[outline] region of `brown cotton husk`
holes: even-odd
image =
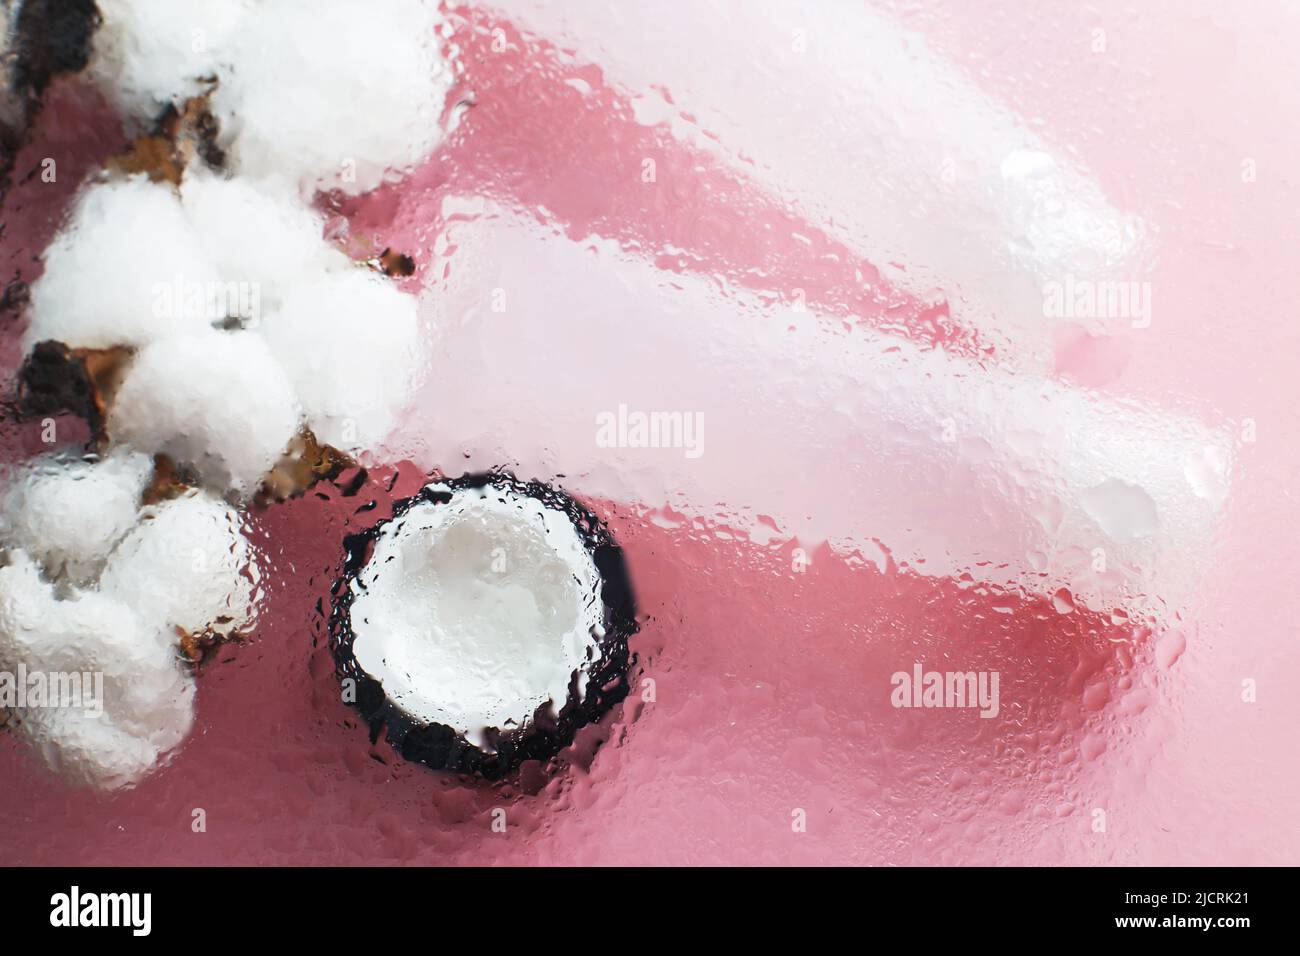
[[[180,109],[168,105],[150,134],[135,139],[125,152],[111,159],[108,167],[122,174],[147,174],[152,181],[169,183],[179,187],[185,170],[196,155],[209,165],[217,168],[224,165],[225,155],[216,142],[218,125],[208,107],[207,95],[189,98]]]
[[[178,645],[185,661],[198,673],[204,665],[222,644],[243,644],[247,638],[241,632],[235,631],[226,634],[208,627],[200,632],[191,632],[177,626],[175,630],[178,637]]]
[[[165,181],[179,186],[185,166],[177,159],[175,146],[164,137],[151,135],[136,138],[124,153],[110,159],[109,165],[111,169],[126,175],[144,173],[153,181],[158,182]]]
[[[415,261],[410,255],[398,252],[390,248],[386,248],[378,258],[379,268],[389,277],[407,277],[413,274],[415,270]]]
[[[102,450],[109,442],[106,426],[108,412],[134,350],[127,347],[99,349],[72,348],[53,340],[37,343],[19,371],[18,407],[21,418],[71,414],[86,420],[91,432],[91,450]],[[354,458],[332,446],[319,442],[309,428],[303,428],[290,444],[284,456],[266,476],[255,500],[262,505],[297,497],[322,480],[332,480],[349,470],[360,467]],[[166,455],[155,455],[153,477],[143,496],[143,504],[153,504],[179,496],[186,490],[199,484],[198,476],[182,468]],[[364,481],[364,469],[357,472]]]
[[[287,453],[265,478],[257,497],[258,504],[284,501],[300,495],[320,481],[334,479],[349,469],[359,467],[355,459],[330,445],[320,443],[309,428],[303,428],[291,443]]]
[[[133,350],[123,346],[100,349],[71,348],[60,342],[49,340],[36,344],[19,370],[19,408],[24,416],[35,417],[69,413],[82,418],[88,423],[97,447],[106,441],[105,425],[109,406],[125,372]]]
[[[198,483],[194,476],[182,473],[169,456],[162,454],[154,456],[154,469],[150,482],[142,493],[142,505],[152,505],[177,498]]]

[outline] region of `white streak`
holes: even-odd
[[[580,493],[712,517],[769,538],[757,516],[771,516],[784,534],[878,555],[877,541],[918,572],[1048,592],[1065,585],[1095,608],[1126,606],[1159,612],[1190,597],[1208,561],[1231,466],[1231,440],[1197,422],[1100,398],[1039,377],[1005,373],[795,310],[771,310],[742,295],[724,296],[703,279],[663,273],[599,240],[573,244],[496,211],[500,217],[453,223],[445,240],[450,253],[428,271],[449,277],[429,292],[441,318],[443,374],[429,380],[404,441],[425,466],[444,465],[473,448],[476,467],[517,460],[522,473],[544,478],[562,472]],[[708,421],[708,451],[695,461],[676,451],[601,448],[595,438],[596,415],[619,406],[692,410]],[[495,288],[528,289],[499,314],[489,308]],[[493,213],[484,203],[467,202],[446,211]]]
[[[738,172],[792,203],[814,223],[859,252],[896,284],[927,300],[946,293],[955,319],[1007,350],[1007,363],[1041,368],[1050,357],[1052,325],[1043,313],[1043,283],[1075,278],[1129,280],[1144,229],[1138,219],[1113,208],[1094,179],[1028,129],[1024,121],[983,93],[968,77],[929,48],[923,37],[857,1],[797,3],[780,0],[693,3],[674,7],[671,16],[659,4],[569,0],[491,0],[511,20],[596,64],[631,95],[638,119],[647,124],[666,123],[677,137],[730,163]],[[1121,326],[1101,317],[1087,323],[1089,330],[1116,330]]]

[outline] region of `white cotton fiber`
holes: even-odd
[[[299,0],[280,0],[262,5],[239,33],[229,74],[224,72],[210,102],[221,126],[221,140],[238,172],[252,176],[289,175],[306,187],[339,188],[352,195],[367,191],[425,158],[442,138],[441,115],[453,75],[441,52],[440,17],[435,0],[380,0],[360,5]]]
[[[208,323],[201,312],[188,308],[173,294],[176,287],[204,288],[217,277],[171,186],[150,182],[144,175],[91,184],[84,189],[67,223],[44,253],[45,271],[32,287],[25,347],[50,338],[74,347],[102,348],[117,345],[141,346],[166,334],[200,328]]]
[[[289,285],[315,273],[349,266],[349,260],[337,247],[323,238],[325,218],[298,199],[295,188],[278,181],[255,183],[241,178],[230,179],[198,169],[190,169],[182,186],[182,201],[191,222],[222,279],[246,292],[263,310],[274,308]]]
[[[397,290],[389,280],[369,270],[353,267],[296,285],[279,311],[267,317],[258,329],[294,384],[308,422],[318,439],[350,453],[375,446],[391,431],[395,415],[409,398],[418,366],[420,340],[416,299]]]
[[[112,403],[107,428],[112,441],[154,453],[163,452],[180,464],[194,466],[208,486],[227,487],[245,495],[255,491],[262,478],[283,453],[299,426],[298,404],[289,381],[261,338],[251,332],[208,330],[202,333],[165,339],[148,346],[134,358]]]
[[[95,36],[93,54],[86,72],[118,111],[138,130],[151,124],[168,104],[179,104],[185,99],[204,92],[206,81],[219,76],[229,61],[232,39],[255,4],[238,0],[97,0],[103,21]]]
[[[74,784],[109,791],[116,790],[135,784],[158,766],[164,756],[183,741],[193,723],[193,681],[174,669],[175,677],[167,676],[176,686],[158,695],[159,703],[173,714],[162,733],[136,736],[105,715],[95,719],[79,709],[46,709],[29,711],[18,732],[34,746],[48,768]],[[106,682],[103,693],[110,696],[113,685]]]
[[[146,619],[198,634],[209,628],[224,634],[249,627],[252,621],[256,572],[238,512],[220,500],[199,492],[145,508],[139,526],[124,539],[110,558],[100,580],[100,591],[133,607]]]
[[[100,593],[75,591],[61,600],[24,551],[9,551],[7,566],[0,568],[0,667],[16,677],[20,668],[47,676],[80,674],[83,697],[79,707],[17,707],[18,734],[31,742],[50,768],[79,783],[112,790],[135,782],[184,739],[192,723],[193,681],[178,661],[172,633],[114,598]],[[93,700],[94,683],[86,675],[101,674],[100,697]]]
[[[129,607],[95,592],[74,592],[75,597],[65,601],[57,599],[55,585],[43,577],[35,560],[20,549],[7,550],[8,564],[0,569],[0,654],[7,662],[23,661],[30,667],[57,669],[110,666],[130,676],[137,664],[166,643],[159,628],[140,641],[141,624]]]
[[[99,461],[56,454],[44,455],[18,467],[0,502],[0,518],[5,546],[24,550],[40,562],[48,577],[64,577],[82,585],[93,581],[113,548],[136,524],[141,495],[152,471],[152,459],[147,455],[120,450]]]
[[[453,74],[442,54],[441,19],[436,0],[377,0],[364,4],[303,0],[104,0],[89,76],[136,128],[155,118],[164,106],[206,91],[216,79],[209,105],[221,128],[220,139],[238,172],[257,177],[285,174],[304,187],[339,188],[354,195],[368,190],[427,156],[442,138],[441,115]]]
[[[303,0],[98,0],[103,19],[87,74],[137,133],[147,130],[167,107],[206,93],[234,179],[192,164],[179,190],[141,175],[103,179],[84,186],[66,223],[44,254],[45,272],[34,282],[24,349],[50,338],[74,348],[132,347],[134,352],[108,410],[109,457],[97,462],[48,455],[22,466],[0,496],[0,668],[101,674],[102,712],[14,704],[15,726],[50,768],[79,783],[112,790],[138,781],[184,739],[193,722],[194,677],[179,661],[179,634],[244,632],[254,624],[260,574],[238,511],[213,492],[254,493],[307,418],[319,440],[354,452],[381,442],[410,393],[420,365],[416,302],[324,239],[325,219],[301,198],[318,187],[360,194],[422,162],[442,138],[441,117],[453,74],[442,55],[442,19],[435,0],[381,0],[365,4]],[[155,453],[196,470],[207,489],[141,508]]]

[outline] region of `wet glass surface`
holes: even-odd
[[[1273,10],[1277,23],[1178,3],[1025,14],[1015,4],[760,5],[693,4],[679,11],[506,1],[453,10],[450,46],[459,70],[447,143],[402,181],[358,197],[322,196],[332,231],[355,258],[400,249],[416,266],[400,287],[419,298],[427,352],[422,378],[359,488],[343,477],[247,515],[265,591],[255,631],[202,665],[192,734],[167,765],[131,790],[107,796],[68,787],[6,734],[0,742],[0,844],[7,863],[1281,863],[1295,857],[1296,595],[1297,331],[1284,314],[1294,286],[1297,129],[1275,121],[1295,114],[1296,14]],[[498,782],[454,778],[401,760],[340,700],[326,621],[347,535],[370,527],[427,478],[495,468],[555,484],[603,517],[626,554],[640,610],[630,697],[553,761]],[[56,87],[0,210],[0,277],[31,280],[81,177],[121,146],[121,133],[93,96],[69,81]],[[997,672],[998,711],[896,706],[894,674]],[[39,423],[4,423],[5,462],[44,452]],[[677,413],[682,427],[658,448],[637,433],[637,414]],[[4,368],[18,368],[20,323],[6,319]],[[1125,308],[1075,293],[1131,288]],[[46,155],[59,158],[57,183],[32,175]]]

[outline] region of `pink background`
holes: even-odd
[[[456,16],[454,38],[473,100],[446,146],[404,184],[340,207],[356,252],[392,245],[416,255],[415,289],[438,285],[426,266],[520,276],[511,291],[547,322],[547,348],[528,368],[493,359],[493,338],[467,331],[475,316],[443,316],[430,373],[389,453],[420,464],[383,469],[357,498],[305,498],[254,516],[270,582],[261,624],[249,645],[225,650],[200,676],[197,730],[169,766],[130,792],[109,796],[73,791],[46,774],[9,735],[0,744],[0,863],[448,863],[1295,864],[1300,854],[1296,728],[1300,726],[1296,469],[1300,462],[1295,306],[1300,144],[1300,14],[1279,4],[1162,3],[1122,4],[931,3],[899,5],[898,18],[1095,176],[1114,207],[1140,216],[1157,234],[1149,278],[1159,298],[1153,327],[1115,340],[1061,339],[1054,374],[1083,388],[1214,423],[1256,422],[1258,440],[1243,445],[1207,579],[1177,620],[1153,631],[1114,614],[1059,613],[1048,597],[1025,597],[814,548],[808,573],[791,573],[792,540],[775,523],[766,541],[733,532],[726,502],[682,502],[664,458],[618,459],[619,496],[599,474],[566,470],[562,393],[581,387],[588,337],[563,314],[546,318],[554,277],[531,262],[466,262],[439,245],[445,196],[485,196],[537,223],[541,234],[649,262],[664,273],[663,297],[627,319],[626,349],[637,349],[639,324],[672,307],[674,272],[762,293],[804,287],[810,309],[863,320],[913,340],[978,355],[980,333],[888,285],[879,272],[754,177],[736,174],[658,126],[635,123],[625,94],[590,57],[525,35],[491,12]],[[627,551],[646,622],[634,645],[656,700],[630,702],[601,728],[587,730],[556,774],[529,767],[514,784],[487,786],[436,776],[373,747],[338,695],[314,610],[337,573],[338,543],[397,477],[394,495],[410,492],[427,466],[459,469],[508,464],[563,483],[606,516]],[[118,145],[114,124],[85,92],[64,83],[15,169],[20,181],[54,155],[60,182],[25,179],[0,208],[0,274],[28,277],[81,174]],[[888,706],[888,676],[919,659],[928,667],[1001,671],[1003,714],[989,722],[963,711],[897,711]],[[769,487],[785,509],[819,501],[820,480],[789,460],[709,458],[748,492]],[[852,421],[810,418],[812,440],[831,452],[855,441]],[[742,406],[755,383],[723,359],[712,391]],[[31,430],[4,426],[6,460],[40,450]],[[636,176],[642,156],[656,155],[660,188],[646,190]],[[651,351],[640,358],[672,381],[675,356]],[[791,402],[815,403],[815,389],[794,381]],[[14,325],[5,334],[6,368],[17,365]],[[1109,41],[1102,57],[1088,46],[1098,25]],[[1240,701],[1242,679],[1257,681],[1257,702]],[[206,810],[207,833],[191,832],[191,812]],[[507,809],[506,833],[490,829],[495,807]],[[1242,182],[1241,162],[1255,159],[1258,181]],[[807,832],[792,832],[794,809],[807,812]],[[511,42],[505,52],[491,49],[497,26]],[[1106,833],[1093,832],[1094,810],[1106,811]],[[719,70],[736,67],[717,38]]]

